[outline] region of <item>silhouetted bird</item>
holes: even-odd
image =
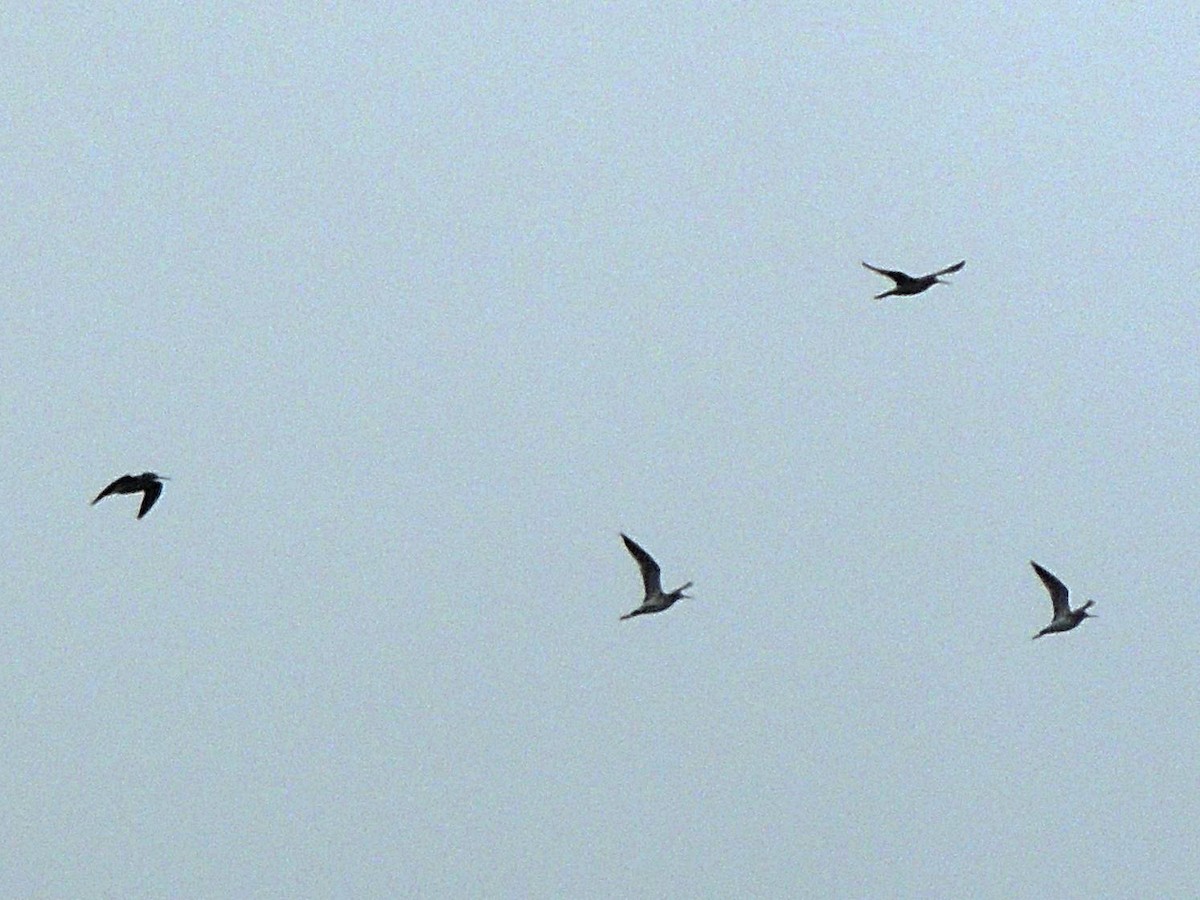
[[[1034,636],[1034,640],[1046,634],[1068,631],[1078,626],[1085,617],[1096,617],[1086,611],[1094,604],[1090,599],[1081,607],[1074,610],[1070,609],[1068,598],[1068,589],[1059,579],[1035,562],[1031,561],[1031,565],[1046,587],[1049,592],[1053,606],[1053,617],[1051,623]]]
[[[146,515],[158,499],[163,489],[162,480],[170,480],[153,472],[147,472],[139,475],[126,474],[116,479],[101,491],[90,505],[94,505],[102,499],[113,494],[130,494],[142,492],[143,497],[137,517],[139,519]]]
[[[624,620],[640,615],[660,612],[667,609],[678,600],[690,596],[682,593],[694,583],[689,581],[670,593],[664,594],[661,587],[661,570],[655,560],[641,547],[622,532],[621,536],[627,549],[636,560],[641,572],[644,584],[645,596],[641,606],[633,611],[619,618]]]
[[[960,271],[965,265],[965,259],[951,266],[930,274],[914,277],[899,271],[880,269],[864,262],[861,264],[867,269],[887,277],[895,282],[895,287],[889,291],[876,295],[874,299],[881,299],[895,295],[913,295],[923,292],[935,284],[949,284],[938,277]]]

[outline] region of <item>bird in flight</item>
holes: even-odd
[[[102,499],[113,494],[123,494],[144,493],[137,517],[139,519],[146,515],[158,499],[163,489],[162,480],[170,480],[165,477],[152,472],[146,472],[139,475],[126,474],[116,479],[102,490],[90,504],[94,505]]]
[[[942,281],[939,276],[955,273],[961,270],[965,265],[965,259],[955,264],[930,274],[914,277],[902,272],[882,269],[863,262],[862,265],[867,269],[889,278],[895,282],[895,288],[875,296],[876,300],[895,295],[914,295],[922,292],[936,284],[949,284],[949,282]]]
[[[693,582],[689,581],[673,591],[664,595],[661,585],[661,570],[655,560],[640,546],[622,532],[622,539],[627,549],[637,562],[643,578],[645,596],[641,606],[631,612],[621,616],[621,621],[640,615],[664,611],[681,598],[690,598],[683,592],[692,586]]]
[[[1068,631],[1078,626],[1084,618],[1096,617],[1086,611],[1094,604],[1090,599],[1082,606],[1074,610],[1070,608],[1068,600],[1068,589],[1057,577],[1035,562],[1031,561],[1031,565],[1049,592],[1053,607],[1053,617],[1051,623],[1032,637],[1036,639],[1047,634]]]

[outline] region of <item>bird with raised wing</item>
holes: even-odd
[[[965,259],[955,264],[933,273],[915,277],[899,271],[881,269],[862,261],[864,268],[884,276],[895,282],[894,288],[875,296],[876,300],[896,295],[908,296],[918,294],[937,284],[950,284],[941,280],[940,276],[956,273],[965,266]]]
[[[148,513],[159,497],[163,488],[162,481],[170,479],[152,472],[146,472],[139,475],[126,474],[116,479],[102,490],[90,504],[94,505],[102,499],[113,494],[127,494],[142,493],[143,497],[137,516],[138,520]]]
[[[1051,623],[1032,637],[1036,639],[1047,634],[1069,631],[1079,625],[1084,618],[1096,617],[1086,611],[1094,604],[1090,599],[1082,606],[1072,611],[1068,599],[1068,589],[1057,577],[1035,562],[1031,561],[1031,565],[1049,592],[1053,607],[1053,617]]]
[[[655,560],[640,546],[622,532],[621,537],[627,549],[639,566],[644,584],[645,596],[641,606],[631,612],[621,616],[621,621],[640,615],[664,611],[681,598],[691,598],[683,592],[692,586],[693,582],[689,581],[673,591],[664,594],[661,585],[661,570]]]

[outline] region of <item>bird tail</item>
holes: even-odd
[[[677,598],[685,596],[683,592],[693,586],[693,582],[689,581],[672,592],[672,595]]]

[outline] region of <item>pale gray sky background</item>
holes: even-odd
[[[1159,3],[1120,12],[1042,1],[910,9],[905,4],[561,5],[264,11],[252,5],[47,5],[4,12],[0,347],[3,384],[0,657],[0,895],[7,897],[825,897],[1064,898],[1192,896],[1200,883],[1197,649],[1200,526],[1197,199],[1200,18],[1193,3]],[[696,596],[661,615],[618,622],[642,597],[621,529],[658,557],[670,586],[691,578]],[[1099,614],[1072,633],[1030,642],[1051,612],[1030,558],[1053,570]],[[967,258],[953,286],[882,304],[870,298],[889,285],[859,261],[923,272]],[[173,476],[156,509],[139,523],[136,497],[86,504],[114,476],[150,469]]]

